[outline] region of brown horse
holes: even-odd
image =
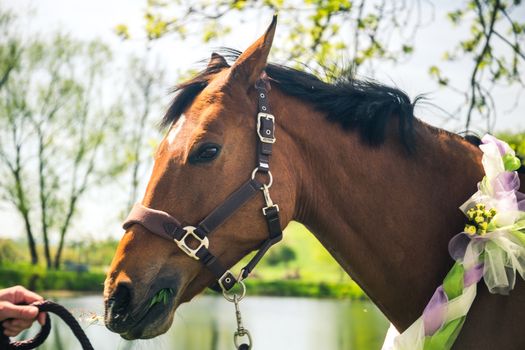
[[[177,95],[163,122],[172,126],[156,151],[154,168],[142,204],[195,224],[222,202],[249,177],[255,162],[255,118],[257,107],[256,81],[266,72],[271,86],[269,101],[276,119],[276,141],[271,163],[274,180],[271,196],[279,205],[283,228],[293,219],[307,226],[338,262],[401,332],[420,316],[426,304],[452,265],[447,249],[449,239],[462,230],[464,219],[458,208],[476,189],[476,184],[483,176],[480,150],[462,137],[430,126],[413,117],[411,101],[401,91],[374,83],[346,78],[332,84],[322,82],[310,74],[267,63],[276,24],[274,20],[265,34],[253,44],[230,66],[222,56],[213,54],[207,68],[193,79],[179,86]],[[127,339],[151,338],[167,331],[179,304],[188,301],[214,282],[214,277],[197,261],[188,257],[175,245],[137,225],[132,225],[122,238],[105,281],[106,321],[109,328]],[[525,349],[525,284],[520,279],[510,296],[491,295],[480,282],[477,295],[454,349]],[[265,205],[262,197],[255,196],[210,235],[210,249],[226,266],[231,266],[258,247],[269,235],[260,208]],[[162,287],[175,290],[166,307],[147,309],[151,299]]]

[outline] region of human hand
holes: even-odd
[[[13,337],[17,335],[22,331],[30,327],[35,320],[39,321],[40,325],[44,325],[45,321],[45,313],[39,312],[37,307],[29,305],[16,305],[19,304],[28,304],[39,301],[43,301],[43,298],[37,294],[28,290],[21,286],[16,286],[0,290],[0,321],[4,329],[4,334],[9,337]]]

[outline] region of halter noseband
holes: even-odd
[[[227,292],[237,283],[245,279],[268,250],[273,245],[282,239],[282,232],[278,205],[273,203],[270,196],[269,189],[274,181],[270,171],[269,160],[272,153],[272,146],[275,141],[275,118],[270,112],[268,104],[266,82],[260,78],[255,85],[258,94],[257,135],[257,165],[251,174],[251,178],[230,195],[222,204],[217,207],[196,226],[182,226],[179,221],[166,212],[146,207],[139,203],[135,204],[123,225],[125,231],[134,224],[139,224],[154,233],[166,239],[174,241],[180,249],[190,257],[202,262],[214,275],[218,281],[211,288],[216,291]],[[263,241],[256,254],[242,270],[237,278],[227,269],[220,262],[209,250],[209,241],[208,236],[248,201],[260,191],[263,193],[266,206],[262,208],[262,213],[267,223],[270,237]],[[257,180],[257,172],[267,176],[268,182],[264,184]],[[190,247],[187,241],[190,237],[198,242],[198,246],[194,248]]]

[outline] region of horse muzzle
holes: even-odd
[[[160,335],[168,330],[173,320],[172,316],[175,303],[175,293],[168,295],[160,302],[155,302],[155,297],[156,293],[144,299],[140,304],[135,307],[132,306],[132,291],[130,285],[120,283],[105,301],[105,313],[104,318],[106,327],[111,331],[117,333],[126,340],[143,339],[148,339]]]

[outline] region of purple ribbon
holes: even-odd
[[[444,293],[443,285],[440,285],[436,290],[429,302],[425,308],[422,316],[425,332],[425,336],[429,336],[434,334],[438,330],[442,327],[445,319],[446,307],[447,302],[448,304],[448,298],[445,292]]]
[[[441,284],[436,290],[423,312],[422,316],[425,332],[425,336],[430,336],[436,333],[443,325],[445,321],[447,303],[449,300]],[[470,236],[464,233],[460,233],[452,238],[449,244],[449,252],[453,259],[457,261],[462,261],[464,257],[468,245],[472,239],[481,239],[474,236]],[[463,284],[465,288],[480,281],[483,275],[483,263],[477,264],[464,272],[463,280]]]
[[[496,145],[501,156],[503,156],[507,153],[507,149],[508,147],[506,143],[491,135],[487,134],[481,139],[483,144],[487,144],[492,143]]]
[[[441,284],[436,290],[423,312],[422,318],[425,332],[425,336],[430,336],[436,333],[444,324],[447,309],[446,307],[449,300]],[[465,271],[463,279],[464,285],[465,288],[480,281],[483,275],[483,264],[478,264],[466,271]]]
[[[481,279],[483,275],[484,267],[484,265],[485,264],[481,263],[474,266],[470,269],[466,271],[465,270],[463,282],[464,280],[464,287],[468,287],[473,284],[478,283]]]

